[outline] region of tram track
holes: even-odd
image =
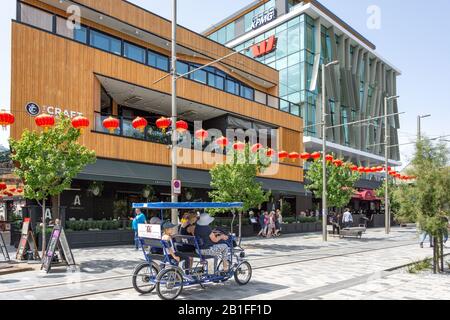
[[[362,253],[371,252],[413,245],[417,243],[413,241],[403,241],[403,243],[394,246],[386,247],[382,246],[380,247],[368,248],[363,245],[354,246],[346,248],[329,248],[323,249],[318,252],[309,251],[307,252],[302,252],[302,258],[280,263],[270,263],[270,261],[276,260],[287,257],[295,257],[299,252],[287,254],[280,254],[256,258],[252,258],[248,259],[250,262],[267,261],[267,264],[254,266],[253,270],[272,268],[284,265],[288,265],[312,261],[328,259],[336,257],[360,254]],[[101,278],[89,279],[77,281],[68,281],[51,284],[25,287],[4,290],[0,290],[0,294],[5,294],[24,291],[31,291],[43,289],[55,288],[65,286],[73,286],[85,284],[97,283],[107,281],[131,278],[132,274],[126,274]],[[73,298],[106,293],[132,289],[134,287],[130,286],[130,287],[105,290],[86,293],[60,298],[63,300]],[[340,250],[341,252],[333,254],[328,253],[335,251]]]
[[[337,257],[349,256],[359,254],[372,252],[391,249],[395,248],[412,246],[418,244],[414,241],[407,241],[407,243],[401,244],[395,246],[385,247],[380,247],[368,249],[342,253],[323,256],[317,257],[305,258],[287,262],[264,265],[257,266],[251,268],[255,270],[273,268],[281,266],[290,265],[307,262],[323,260],[332,258]],[[53,300],[70,300],[74,299],[85,298],[98,295],[111,293],[125,291],[133,289],[133,286],[126,286],[128,287],[117,288],[106,290],[101,290],[93,292],[89,292],[60,297]],[[278,255],[275,257],[269,257],[258,259],[254,259],[248,261],[250,262],[254,261],[279,259],[281,257],[292,256],[292,254],[288,255]],[[399,268],[401,268],[404,266],[399,266],[401,267],[391,268],[384,270],[391,272]],[[127,275],[126,277],[131,277],[131,275]]]

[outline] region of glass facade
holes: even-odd
[[[227,43],[235,39],[243,34],[252,30],[253,18],[259,14],[265,11],[275,7],[277,1],[271,0],[260,6],[246,14],[242,17],[226,25],[220,29],[208,36],[210,39],[223,44]],[[240,35],[235,25],[240,22],[243,22],[244,26],[243,33],[242,31]]]

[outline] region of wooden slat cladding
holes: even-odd
[[[95,49],[19,23],[12,23],[12,79],[11,108],[16,117],[16,124],[12,128],[11,136],[18,139],[25,128],[36,129],[34,119],[25,112],[25,105],[30,102],[34,102],[41,106],[48,105],[81,112],[90,119],[92,126],[94,122],[94,111],[99,111],[100,89],[95,73],[169,94],[171,90],[169,78],[154,85],[155,80],[161,78],[166,73],[103,51]],[[180,79],[178,93],[180,97],[219,108],[229,112],[243,115],[250,118],[288,128],[292,131],[302,128],[302,119],[288,114],[206,86],[192,81]],[[169,165],[168,150],[166,146],[125,138],[88,132],[81,139],[82,143],[96,151],[99,157],[165,165]],[[303,172],[300,167],[282,165],[277,173],[270,177],[301,182]],[[206,164],[185,166],[196,169],[210,169]]]
[[[122,0],[77,0],[72,2],[74,2],[120,20],[134,27],[151,32],[169,41],[171,38],[171,22],[150,12]],[[220,58],[232,52],[232,50],[190,30],[180,26],[177,32],[177,40],[179,44],[204,54],[214,59]],[[259,77],[271,83],[278,84],[279,80],[279,76],[278,71],[254,60],[244,55],[237,54],[223,61],[230,66],[244,71]]]
[[[301,132],[284,128],[283,127],[279,129],[279,141],[280,149],[289,152],[296,152],[300,153],[304,151],[303,140],[303,135]],[[282,162],[292,164],[296,166],[301,165],[301,160],[297,160],[293,161],[289,159],[287,159]]]

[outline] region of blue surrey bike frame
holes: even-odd
[[[211,256],[205,256],[201,254],[199,239],[193,236],[187,236],[175,235],[172,240],[176,254],[182,258],[191,260],[198,259],[196,266],[181,268],[177,262],[170,256],[168,243],[159,239],[153,239],[139,238],[146,262],[139,264],[135,269],[133,276],[133,286],[139,293],[146,294],[151,292],[156,288],[158,294],[162,299],[169,300],[176,299],[181,293],[184,286],[201,285],[208,283],[218,283],[228,281],[233,275],[238,284],[245,285],[250,281],[252,270],[250,264],[244,260],[245,254],[244,250],[236,245],[236,236],[232,234],[227,241],[221,242],[228,245],[228,260],[229,268],[228,272],[218,272],[223,260],[218,265],[214,264],[215,269],[213,274],[208,273],[208,259],[215,258]],[[163,211],[171,209],[189,210],[222,209],[240,209],[244,205],[238,202],[229,203],[182,202],[180,203],[134,203],[132,208],[137,209],[161,210],[161,221],[163,221]],[[193,248],[193,253],[179,252],[176,248],[180,245]]]

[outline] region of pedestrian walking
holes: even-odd
[[[282,215],[281,210],[277,209],[276,214],[276,234],[277,236],[281,236],[282,228],[283,219]]]
[[[261,213],[259,217],[260,231],[258,234],[258,237],[264,237],[265,235],[265,228],[266,230],[265,221],[265,214],[262,210]]]
[[[347,207],[344,211],[342,221],[344,228],[351,228],[353,225],[353,218],[352,214],[348,208]]]
[[[138,235],[139,224],[146,224],[146,218],[144,214],[142,213],[140,209],[135,209],[135,217],[132,222],[132,228],[134,232],[135,236],[135,249],[138,250],[139,248],[140,243]]]

